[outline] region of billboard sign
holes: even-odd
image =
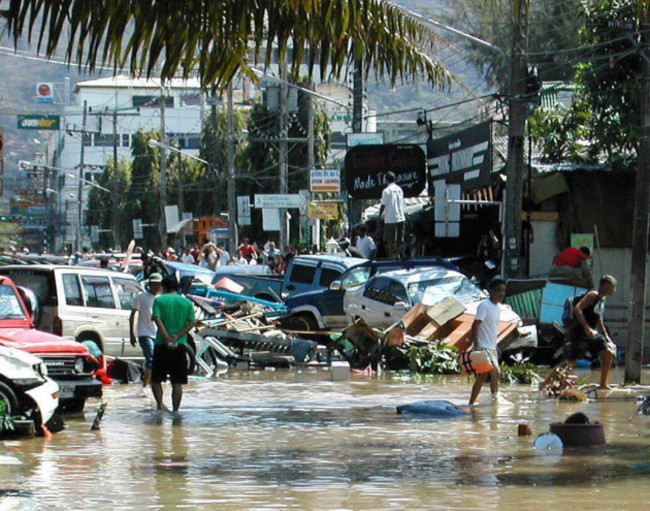
[[[463,192],[479,189],[491,185],[492,160],[491,155],[491,122],[488,121],[436,140],[430,139],[427,143],[428,181],[430,193],[434,190],[436,181],[443,180],[448,183],[460,184]]]
[[[17,115],[17,128],[20,129],[43,130],[60,130],[60,116],[56,115]]]
[[[380,199],[383,188],[387,185],[386,174],[391,170],[396,176],[396,183],[402,188],[405,197],[417,197],[424,190],[426,183],[426,158],[424,152],[420,146],[415,144],[382,144],[380,145],[359,145],[348,150],[345,159],[345,182],[349,196],[355,199]]]

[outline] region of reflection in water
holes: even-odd
[[[3,453],[21,459],[21,466],[0,466],[0,495],[25,504],[24,509],[86,509],[90,508],[165,509],[239,509],[262,508],[327,509],[529,509],[543,505],[550,509],[574,508],[577,501],[583,509],[644,508],[650,493],[645,482],[650,471],[648,452],[650,447],[649,418],[634,415],[634,402],[568,404],[542,399],[529,387],[509,387],[502,389],[514,405],[505,409],[486,404],[464,419],[436,420],[396,415],[394,406],[423,399],[449,399],[460,404],[466,401],[469,389],[465,378],[442,378],[434,385],[411,384],[387,379],[329,383],[327,372],[236,373],[221,381],[193,380],[186,390],[181,416],[155,411],[150,400],[133,397],[133,386],[112,387],[106,392],[109,405],[100,431],[91,432],[92,405],[87,420],[69,420],[69,428],[48,441],[36,438],[5,445]],[[517,424],[529,422],[537,435],[548,430],[549,423],[561,420],[577,410],[604,424],[609,445],[601,450],[567,450],[563,456],[546,456],[532,451],[533,438],[517,438]]]

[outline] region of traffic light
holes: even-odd
[[[7,222],[18,221],[22,220],[22,216],[20,215],[0,215],[0,222]]]

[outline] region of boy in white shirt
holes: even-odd
[[[149,276],[148,283],[150,291],[145,290],[137,295],[134,301],[129,321],[130,327],[130,343],[134,348],[136,345],[136,340],[140,344],[145,359],[143,377],[142,379],[143,389],[150,385],[153,356],[154,342],[157,332],[157,328],[151,317],[153,304],[154,299],[161,293],[163,276],[159,273],[153,273]],[[135,319],[137,313],[137,326]]]
[[[473,349],[486,352],[493,368],[490,372],[477,375],[470,395],[469,406],[474,406],[475,402],[488,375],[490,375],[490,385],[493,401],[498,402],[503,401],[499,394],[500,373],[498,360],[497,341],[499,330],[501,303],[505,297],[506,289],[506,281],[499,277],[494,277],[489,286],[489,299],[484,300],[479,306],[472,326],[471,335]]]

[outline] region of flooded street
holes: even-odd
[[[479,399],[483,404],[467,419],[439,420],[397,415],[394,406],[424,399],[447,399],[464,405],[471,388],[464,377],[438,377],[433,384],[396,380],[389,375],[379,380],[355,375],[350,382],[331,383],[326,370],[304,369],[295,371],[234,372],[215,381],[195,380],[187,386],[180,419],[153,411],[153,400],[135,396],[141,390],[139,385],[114,386],[104,390],[108,406],[100,431],[89,431],[98,403],[90,401],[85,419],[67,419],[68,428],[47,441],[42,438],[6,441],[0,448],[0,509],[304,509],[646,509],[650,494],[650,417],[636,416],[634,401],[563,403],[542,398],[529,386],[504,386],[504,395],[514,403],[512,407],[490,405],[487,388]],[[604,423],[608,446],[597,450],[565,452],[562,456],[537,454],[531,447],[535,436],[548,430],[549,423],[562,420],[575,411],[584,411],[592,420]],[[533,425],[534,437],[517,438],[517,425],[523,421]],[[617,371],[612,381],[621,381],[622,373]],[[593,380],[598,373],[585,373]]]

